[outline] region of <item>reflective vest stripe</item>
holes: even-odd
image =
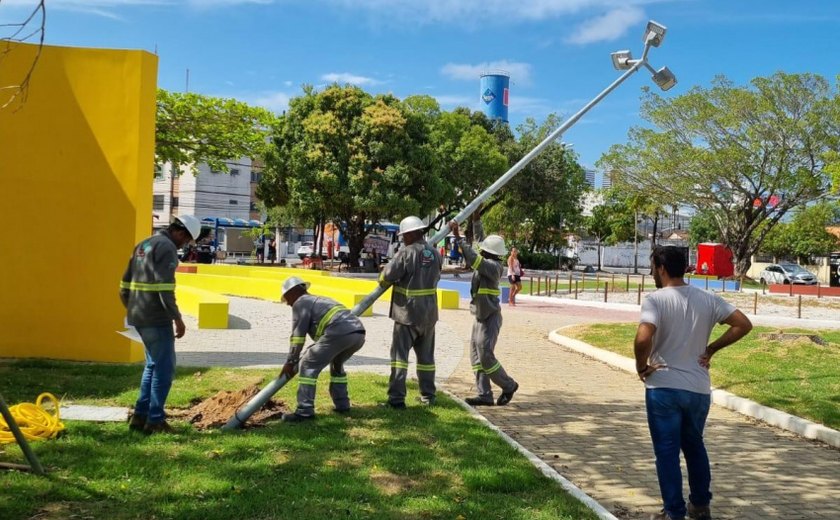
[[[471,266],[471,269],[475,270],[479,267],[483,260],[483,257],[480,255],[478,255]]]
[[[483,368],[481,364],[477,364],[472,366],[472,370],[475,372],[479,372],[483,371]]]
[[[145,292],[158,292],[175,291],[175,283],[153,283],[131,282],[123,282],[120,283],[120,289],[126,289]]]
[[[481,295],[491,295],[498,296],[501,294],[501,290],[497,289],[483,288],[479,288],[478,290],[478,294]]]
[[[347,309],[342,305],[336,305],[329,310],[319,322],[317,326],[315,336],[314,336],[316,341],[321,337],[325,329],[334,315],[338,312]]]
[[[346,384],[348,383],[348,379],[345,375],[344,377],[331,377],[330,379],[330,383]]]
[[[419,371],[435,371],[435,368],[436,369],[434,364],[417,364],[416,368],[418,372]]]
[[[395,286],[393,288],[394,292],[404,295],[408,297],[431,296],[435,296],[437,290],[433,288],[431,289],[406,289],[402,287]]]
[[[407,362],[397,361],[391,361],[390,366],[391,364],[391,367],[408,369],[408,364]]]
[[[290,343],[293,345],[303,345],[305,342],[305,336],[291,336]]]
[[[303,385],[316,386],[317,382],[317,378],[299,377],[299,384]]]

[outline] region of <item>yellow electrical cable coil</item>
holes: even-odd
[[[41,393],[35,403],[23,403],[10,407],[11,414],[24,436],[28,440],[42,440],[55,438],[59,432],[66,428],[60,420],[60,400],[50,393]],[[4,418],[0,414],[0,445],[17,442]],[[53,402],[53,411],[51,412],[45,409],[41,403],[46,399]]]

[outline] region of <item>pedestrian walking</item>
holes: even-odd
[[[646,386],[646,407],[649,428],[656,460],[655,464],[663,503],[663,510],[651,516],[652,520],[678,520],[687,517],[696,520],[711,520],[711,476],[709,460],[703,439],[703,432],[710,406],[711,386],[709,372],[712,358],[717,352],[742,338],[751,330],[752,324],[743,313],[717,295],[686,284],[683,278],[687,265],[685,255],[677,247],[656,247],[650,257],[657,290],[647,297],[642,306],[640,322],[634,344],[637,373]],[[680,458],[681,449],[686,461],[690,493],[688,506],[684,500]],[[730,326],[717,340],[709,342],[712,330],[717,323]]]
[[[427,243],[424,237],[427,227],[417,216],[408,216],[401,221],[399,234],[405,244],[382,270],[379,280],[383,287],[393,283],[390,316],[394,321],[391,355],[391,371],[389,383],[387,406],[398,409],[405,409],[406,385],[409,351],[413,349],[417,359],[417,376],[420,388],[419,403],[433,406],[436,397],[434,352],[435,348],[435,325],[438,320],[437,287],[443,260],[435,247]]]
[[[312,295],[307,292],[310,284],[297,277],[290,277],[283,282],[281,300],[292,308],[292,328],[289,353],[281,373],[290,378],[298,371],[297,407],[294,413],[284,414],[281,419],[285,422],[299,422],[315,418],[315,401],[317,380],[324,367],[330,365],[330,377],[329,392],[334,404],[334,410],[339,413],[349,412],[351,407],[347,387],[348,379],[343,364],[365,344],[365,330],[359,318],[342,305],[330,298]],[[316,342],[303,350],[307,334]]]
[[[148,435],[156,433],[173,433],[172,429],[166,421],[164,407],[173,381],[176,363],[175,348],[175,339],[183,337],[186,329],[177,305],[175,295],[175,274],[178,263],[177,250],[200,238],[201,226],[200,221],[192,215],[180,215],[165,229],[136,245],[120,285],[120,298],[127,311],[127,323],[135,328],[143,341],[146,362],[141,380],[139,394],[129,426],[130,430],[141,431]]]
[[[507,273],[509,284],[509,305],[516,306],[515,297],[522,289],[521,279],[522,271],[521,264],[518,257],[518,249],[514,246],[510,251],[507,262]]]
[[[469,245],[461,243],[460,228],[457,222],[453,220],[448,224],[455,237],[457,246],[461,249],[467,265],[473,270],[471,286],[471,299],[470,309],[476,320],[473,326],[470,343],[470,352],[472,368],[475,373],[477,396],[464,399],[469,405],[477,406],[507,405],[519,387],[518,383],[510,377],[495,356],[495,349],[502,323],[499,282],[505,270],[500,260],[506,253],[504,241],[499,235],[490,235],[484,238],[481,221],[474,221],[473,226],[475,239],[480,242],[480,253],[476,253]],[[502,389],[500,397],[494,403],[491,381]]]

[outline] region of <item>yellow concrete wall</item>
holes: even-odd
[[[332,275],[329,271],[299,269],[291,268],[267,267],[240,265],[224,264],[196,264],[198,274],[201,274],[270,278],[283,280],[291,276],[307,277],[328,277]]]
[[[0,357],[39,357],[99,361],[128,362],[142,359],[142,346],[114,333],[123,328],[124,310],[118,298],[119,282],[134,244],[150,234],[151,226],[157,57],[145,52],[45,46],[35,69],[27,97],[0,112],[0,192],[3,196],[2,212],[6,221],[0,241]],[[19,83],[35,58],[37,46],[5,43],[0,73],[0,86]],[[12,91],[0,89],[0,106],[5,103]]]

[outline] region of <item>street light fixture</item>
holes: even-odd
[[[624,50],[613,52],[611,55],[613,66],[618,70],[632,70],[634,71],[643,66],[651,72],[653,81],[664,91],[671,89],[677,82],[675,75],[666,66],[656,71],[648,62],[648,54],[651,47],[659,47],[663,40],[668,29],[663,25],[651,20],[647,24],[643,39],[645,45],[641,59],[633,59],[630,50]]]

